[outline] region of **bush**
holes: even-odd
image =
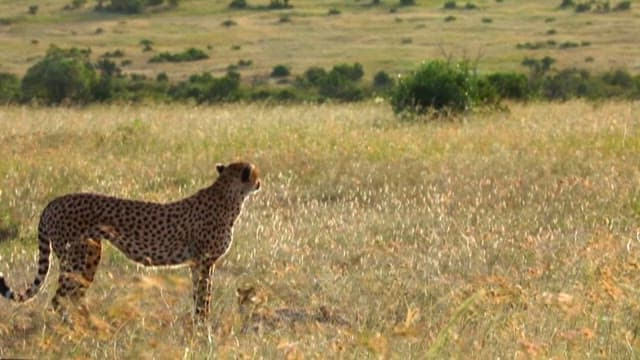
[[[231,19],[226,19],[228,20],[224,20],[221,24],[225,27],[229,27],[237,25],[237,24],[238,23]]]
[[[428,109],[462,111],[472,108],[478,97],[477,90],[477,79],[467,63],[452,63],[436,60],[421,64],[418,68],[402,78],[392,91],[391,102],[394,112],[398,113],[407,111],[417,113],[425,113]]]
[[[400,6],[411,6],[415,5],[415,0],[400,0],[399,5]]]
[[[20,80],[16,75],[8,73],[0,72],[0,104],[4,104],[17,102],[20,98]]]
[[[364,96],[363,90],[357,86],[354,82],[345,77],[344,75],[337,71],[331,70],[321,82],[318,91],[319,95],[325,98],[336,99],[344,101],[354,101],[361,100]]]
[[[583,12],[587,12],[591,10],[591,3],[581,3],[575,6],[575,12],[579,13]]]
[[[144,10],[146,3],[144,0],[111,0],[109,5],[104,8],[109,11],[125,13],[140,13]]]
[[[575,4],[574,0],[562,0],[562,1],[559,7],[562,9],[570,8],[575,6]]]
[[[607,72],[602,75],[602,79],[606,84],[623,88],[631,89],[635,86],[635,82],[633,77],[627,70],[618,69],[618,70]]]
[[[289,0],[271,0],[269,5],[269,9],[285,9],[293,7],[289,4]]]
[[[364,76],[364,72],[363,68],[361,64],[356,62],[352,65],[346,64],[341,64],[335,65],[331,71],[336,73],[343,77],[349,81],[355,82],[360,80]]]
[[[239,99],[241,95],[239,91],[240,79],[240,75],[235,72],[229,72],[223,77],[219,78],[215,78],[209,73],[205,73],[190,76],[189,80],[172,87],[169,91],[169,95],[176,99],[192,99],[199,103],[227,101],[231,101]]]
[[[288,66],[279,64],[281,65],[276,65],[272,70],[272,71],[270,75],[272,77],[286,77],[290,75],[290,71]]]
[[[387,89],[393,86],[394,82],[393,78],[384,71],[378,71],[374,76],[373,83],[373,87],[377,89]]]
[[[138,13],[142,13],[146,7],[162,5],[165,1],[163,0],[110,0],[109,2],[110,4],[106,6],[103,5],[104,0],[99,0],[95,10],[101,11],[105,10],[114,12],[130,14]],[[176,7],[180,0],[167,0],[169,7]]]
[[[38,5],[30,5],[28,8],[28,10],[29,14],[33,15],[37,14],[39,8]]]
[[[511,72],[512,73],[494,73],[487,76],[486,79],[489,85],[494,88],[498,96],[502,98],[515,99],[525,99],[530,96],[527,77],[523,74]]]
[[[66,4],[63,8],[63,10],[73,10],[78,9],[86,5],[87,1],[88,0],[72,0],[70,4]]]
[[[317,95],[322,99],[335,99],[345,101],[354,101],[362,99],[365,95],[364,91],[358,83],[364,75],[364,71],[361,64],[355,63],[351,65],[347,64],[340,64],[336,65],[328,72],[324,69],[320,67],[313,67],[309,68],[304,72],[303,76],[296,79],[296,86],[308,89],[312,91],[317,91]]]
[[[627,0],[626,1],[622,1],[616,4],[613,10],[616,11],[629,11],[631,8],[631,1]]]
[[[243,9],[247,8],[248,4],[247,4],[246,0],[234,0],[229,4],[229,8],[242,9]]]
[[[588,71],[575,69],[566,69],[557,73],[556,75],[548,77],[544,83],[543,90],[543,94],[547,99],[554,100],[567,100],[574,97],[586,97],[590,92],[590,88],[589,84],[590,80],[590,75]]]
[[[456,9],[457,6],[456,1],[446,1],[443,6],[444,9]]]
[[[22,80],[22,95],[25,100],[37,99],[49,104],[58,104],[65,100],[81,103],[89,102],[92,97],[92,88],[96,82],[96,74],[94,68],[89,60],[89,50],[81,50],[76,48],[62,49],[51,45],[43,59],[29,68]]]
[[[195,48],[189,48],[181,53],[177,53],[173,54],[168,52],[163,52],[156,55],[149,59],[149,63],[175,62],[197,61],[198,60],[208,59],[209,55],[205,51]]]
[[[108,51],[104,53],[101,57],[106,58],[117,58],[124,57],[124,55],[125,55],[123,51],[119,49],[117,49],[111,52]]]
[[[139,44],[142,46],[143,46],[143,52],[146,52],[154,50],[152,49],[153,41],[152,41],[148,39],[142,39]]]
[[[319,67],[311,67],[306,70],[304,74],[304,81],[310,86],[320,86],[327,75],[327,72],[323,68]]]

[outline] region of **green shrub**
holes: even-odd
[[[456,20],[456,17],[451,15],[450,15],[444,18],[445,23],[446,22],[451,22]]]
[[[319,67],[311,67],[306,70],[304,74],[304,81],[310,86],[320,86],[327,75],[327,72],[323,68]]]
[[[223,77],[219,78],[215,78],[209,73],[205,73],[190,76],[189,80],[178,84],[170,88],[169,95],[175,99],[192,99],[199,103],[209,103],[225,101],[231,101],[239,99],[241,95],[239,91],[240,79],[240,75],[235,72],[229,72]]]
[[[142,39],[139,44],[142,46],[143,46],[143,52],[146,52],[154,50],[152,49],[153,41],[152,41],[148,39]]]
[[[198,60],[208,59],[209,55],[205,51],[195,48],[189,48],[181,53],[175,53],[163,52],[156,55],[150,58],[149,61],[151,63],[174,62],[199,61]]]
[[[393,90],[391,96],[391,104],[395,113],[408,112],[423,113],[430,109],[441,110],[463,111],[472,108],[478,97],[477,88],[477,79],[467,63],[451,63],[437,60],[423,63],[417,69],[402,77]]]
[[[146,1],[142,0],[110,0],[110,5],[104,7],[105,10],[114,12],[129,13],[141,13],[144,9],[146,5]]]
[[[166,72],[161,72],[157,74],[156,79],[157,82],[168,82],[169,80],[169,78]]]
[[[635,86],[635,82],[633,76],[626,70],[619,69],[617,70],[607,72],[602,75],[602,80],[607,84],[623,88],[630,89]]]
[[[334,99],[345,101],[354,101],[361,100],[364,96],[363,90],[354,82],[350,80],[338,71],[331,70],[322,81],[318,89],[319,95],[325,98]]]
[[[293,7],[289,4],[289,0],[270,0],[269,9],[287,9]]]
[[[272,77],[286,77],[290,75],[290,71],[288,66],[280,64],[274,67],[270,75]]]
[[[575,4],[574,0],[562,0],[562,1],[559,7],[562,9],[571,8],[575,6]]]
[[[237,25],[237,24],[238,23],[231,19],[227,19],[222,22],[222,25],[225,27],[229,27]]]
[[[411,6],[415,5],[415,0],[400,0],[399,2],[399,6]]]
[[[28,10],[29,14],[33,15],[37,14],[39,8],[38,5],[30,5],[28,8]]]
[[[117,49],[111,52],[108,51],[104,53],[101,57],[108,58],[117,58],[124,57],[125,53],[121,50]]]
[[[229,8],[242,9],[248,8],[247,7],[248,5],[246,0],[234,0],[229,4]]]
[[[583,12],[587,12],[591,10],[591,3],[581,3],[575,6],[575,12],[579,13]]]
[[[100,76],[92,90],[93,99],[100,101],[104,101],[112,99],[114,95],[114,93],[118,91],[114,78],[121,77],[122,73],[121,69],[117,66],[115,62],[105,58],[101,58],[94,66],[98,71]]]
[[[89,50],[81,50],[76,48],[62,49],[52,45],[48,50],[44,58],[29,68],[22,80],[22,95],[25,100],[37,99],[49,104],[58,104],[65,100],[82,103],[90,102],[92,96],[92,88],[96,81],[96,74],[94,68],[89,60]]]
[[[128,14],[141,13],[148,7],[161,5],[165,3],[165,0],[110,0],[108,5],[104,5],[105,0],[98,0],[98,4],[96,5],[95,9],[99,11],[108,11]],[[167,0],[169,7],[176,7],[180,0]]]
[[[613,10],[616,11],[629,11],[631,8],[631,1],[627,0],[626,1],[622,1],[616,4]]]
[[[478,8],[474,3],[467,2],[465,6],[465,9],[470,10],[474,10]]]
[[[491,87],[495,89],[498,96],[509,99],[525,99],[530,96],[527,77],[523,74],[513,72],[507,73],[499,73],[493,73],[487,76],[486,79]]]
[[[575,48],[580,46],[580,44],[570,41],[565,41],[559,45],[559,48],[562,49]]]
[[[87,2],[87,0],[72,0],[70,4],[65,5],[63,8],[63,10],[71,10],[78,9],[85,6]]]
[[[361,64],[356,62],[352,65],[346,64],[339,64],[334,66],[331,71],[332,73],[336,73],[342,77],[343,77],[349,81],[355,82],[360,80],[364,76],[364,72],[363,68]]]
[[[451,1],[446,1],[443,6],[444,9],[456,9],[457,6],[456,1],[450,0]]]
[[[330,16],[336,15],[340,15],[341,13],[341,11],[339,9],[335,8],[331,8],[329,9],[327,14]]]
[[[313,92],[317,90],[317,95],[321,99],[333,99],[345,101],[355,101],[364,98],[365,93],[359,83],[364,75],[364,71],[362,65],[358,63],[350,64],[340,64],[336,65],[328,72],[324,69],[320,67],[312,67],[307,69],[304,73],[302,77],[297,78],[295,83],[297,87],[308,89]]]
[[[552,76],[548,77],[544,83],[543,90],[544,97],[550,100],[567,100],[574,97],[584,97],[588,96],[590,92],[590,88],[589,84],[590,80],[590,75],[588,71],[576,69],[565,69]]]
[[[390,88],[394,85],[394,80],[389,74],[384,71],[379,71],[374,75],[373,82],[373,88],[382,90]]]
[[[0,104],[4,104],[17,102],[20,98],[20,82],[19,78],[15,75],[10,73],[0,72]]]

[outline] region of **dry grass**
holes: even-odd
[[[184,196],[213,181],[215,163],[242,158],[258,163],[264,174],[264,190],[251,199],[237,227],[233,249],[216,270],[211,333],[198,333],[191,325],[190,279],[187,270],[148,270],[132,264],[109,246],[88,297],[92,318],[69,329],[48,309],[55,282],[51,280],[34,302],[20,306],[4,302],[0,309],[0,357],[103,358],[360,358],[364,357],[433,358],[638,358],[640,222],[639,163],[640,145],[639,103],[512,104],[510,113],[476,114],[452,123],[400,124],[393,118],[388,105],[372,104],[271,107],[258,105],[234,105],[198,108],[185,106],[57,108],[0,108],[0,225],[19,224],[19,237],[0,244],[0,269],[15,288],[32,281],[36,265],[35,228],[39,212],[52,197],[68,192],[91,191],[164,202]]]
[[[60,10],[71,0],[52,0],[41,4],[37,16],[26,15],[28,5],[22,2],[0,1],[0,17],[10,24],[0,27],[0,66],[0,70],[21,74],[44,54],[49,45],[90,47],[95,57],[116,49],[122,50],[133,63],[124,70],[153,76],[164,70],[175,80],[203,71],[224,72],[228,65],[237,63],[240,59],[253,60],[253,66],[241,71],[246,79],[267,77],[273,67],[278,64],[290,65],[294,74],[300,74],[310,66],[329,66],[344,62],[359,62],[363,64],[370,79],[376,71],[402,72],[429,58],[443,57],[443,52],[457,57],[481,58],[480,67],[482,71],[527,70],[519,65],[525,56],[539,58],[548,55],[557,59],[558,68],[577,66],[600,71],[623,67],[635,73],[640,72],[640,41],[636,29],[640,28],[637,5],[629,12],[602,14],[576,14],[570,10],[558,10],[559,0],[496,2],[492,0],[472,1],[481,8],[471,11],[460,10],[446,11],[441,8],[445,0],[418,1],[419,6],[400,8],[395,14],[388,11],[397,1],[385,1],[383,6],[371,7],[368,0],[358,2],[301,0],[292,1],[295,9],[283,11],[231,11],[227,7],[230,1],[187,0],[175,11],[129,16],[95,13],[88,8],[72,11]],[[210,60],[176,64],[147,64],[154,52],[142,52],[139,43],[142,39],[153,40],[155,51],[181,52],[187,47],[210,48]],[[554,39],[558,44],[568,41],[576,43],[589,42],[589,46],[568,49],[518,50],[516,44],[543,42]],[[338,16],[327,16],[328,8],[339,8],[343,13]],[[229,18],[239,25],[226,28],[220,24]],[[289,14],[290,22],[282,23],[278,20],[284,14]],[[457,21],[443,22],[447,15],[454,15]],[[250,2],[256,5],[268,4],[267,0]],[[550,28],[558,32],[552,36],[546,35]],[[482,22],[482,18],[491,18],[491,23]],[[585,62],[586,57],[592,57],[594,62]]]

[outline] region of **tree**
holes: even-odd
[[[63,49],[52,45],[48,50],[44,58],[29,68],[22,81],[22,91],[24,100],[30,100],[34,99],[41,100],[49,104],[58,104],[65,100],[83,103],[92,99],[92,88],[96,82],[96,73],[89,59],[90,50],[83,50],[75,48]]]

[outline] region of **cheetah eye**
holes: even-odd
[[[251,168],[249,167],[245,167],[242,172],[241,176],[241,180],[244,182],[248,182],[250,179],[251,172]]]

